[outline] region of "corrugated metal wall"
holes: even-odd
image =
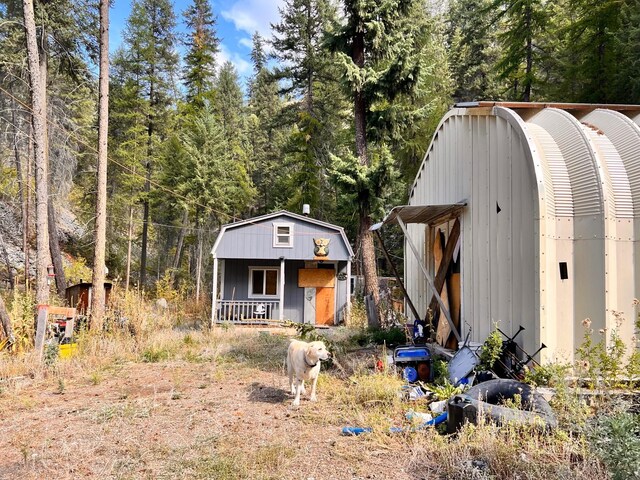
[[[628,117],[617,112],[602,109],[575,115],[558,108],[532,108],[517,110],[496,106],[452,110],[443,118],[410,192],[410,205],[447,204],[467,199],[468,205],[462,216],[462,320],[472,328],[472,340],[483,341],[497,321],[503,331],[515,333],[519,324],[527,328],[520,338],[526,351],[535,351],[542,341],[550,348],[543,351],[543,359],[570,360],[585,331],[581,322],[588,317],[596,331],[602,328],[610,332],[615,326],[614,312],[622,312],[627,319],[619,331],[628,344],[632,336],[633,299],[638,296],[635,278],[640,269],[640,178],[640,115]],[[406,254],[405,265],[409,294],[420,311],[425,312],[429,299],[428,290],[416,260]],[[411,240],[423,246],[421,261],[427,261],[425,225],[409,225]],[[561,264],[567,267],[568,278],[560,278]]]
[[[536,246],[535,235],[536,199],[536,181],[531,163],[527,158],[519,135],[508,121],[493,114],[491,109],[454,109],[446,116],[441,125],[419,173],[411,193],[410,204],[421,205],[454,203],[466,199],[469,203],[462,216],[462,263],[461,270],[463,331],[472,328],[472,340],[481,341],[491,332],[494,323],[499,322],[500,328],[507,333],[517,331],[519,324],[527,327],[528,335],[521,337],[528,349],[539,341],[535,326],[537,313],[536,290]],[[413,256],[406,255],[405,269],[409,294],[420,312],[425,312],[430,299],[425,281]],[[409,225],[412,241],[425,246],[425,225]],[[423,262],[426,257],[423,247]]]

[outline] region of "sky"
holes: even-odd
[[[245,80],[251,73],[251,67],[250,53],[252,44],[251,37],[256,30],[267,39],[271,38],[270,24],[279,22],[278,7],[283,5],[284,0],[210,0],[214,13],[217,17],[217,29],[221,44],[218,61],[220,65],[228,60],[232,62],[241,78]],[[131,0],[113,0],[110,12],[110,51],[114,52],[121,44],[123,30],[131,9]],[[191,4],[191,0],[173,0],[174,9],[178,22],[178,31],[182,33],[186,29],[182,19],[182,13]]]

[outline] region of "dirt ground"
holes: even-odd
[[[407,470],[410,455],[376,440],[341,436],[344,418],[333,417],[332,401],[320,387],[318,404],[304,399],[300,408],[292,407],[283,368],[261,368],[255,364],[231,361],[190,361],[182,359],[170,359],[156,363],[126,362],[114,365],[98,374],[68,378],[53,375],[38,380],[18,379],[0,395],[0,479],[86,478],[143,479],[281,479],[414,479],[423,477]]]

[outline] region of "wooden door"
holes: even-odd
[[[316,304],[316,324],[323,325],[334,325],[334,315],[335,310],[334,299],[334,287],[317,287],[315,296]]]

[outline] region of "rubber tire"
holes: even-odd
[[[460,428],[465,421],[476,424],[479,413],[493,423],[500,425],[510,424],[525,425],[539,425],[549,429],[557,427],[557,421],[553,412],[547,401],[529,385],[511,379],[496,379],[481,383],[473,387],[464,394],[457,395],[450,399],[447,405],[449,414],[448,421],[448,431],[452,432]],[[506,400],[513,399],[517,393],[521,396],[522,409],[516,409],[498,405]]]

